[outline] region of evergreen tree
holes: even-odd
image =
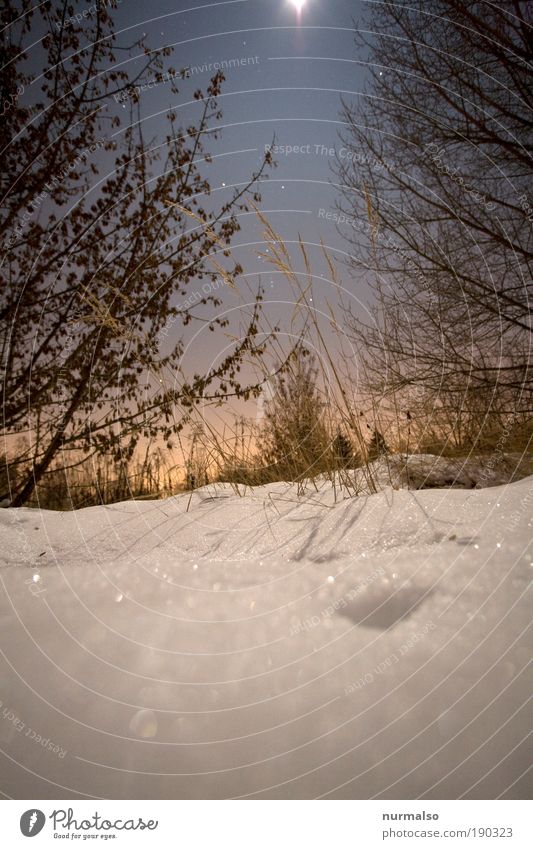
[[[265,421],[260,440],[260,453],[263,463],[269,467],[271,477],[280,480],[301,480],[326,470],[330,462],[330,441],[323,414],[325,405],[321,398],[317,385],[317,368],[305,348],[300,347],[295,352],[285,371],[278,377],[273,396],[266,406]]]
[[[383,436],[379,430],[375,429],[371,438],[368,448],[368,459],[372,461],[385,454],[389,453],[389,449]]]

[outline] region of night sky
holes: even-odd
[[[164,116],[169,107],[175,109],[179,123],[185,127],[199,116],[201,105],[192,100],[194,90],[206,87],[217,63],[239,63],[238,67],[224,67],[225,81],[219,102],[223,112],[221,139],[210,146],[215,159],[208,169],[215,204],[220,204],[231,188],[245,182],[259,166],[266,147],[272,143],[297,151],[273,153],[277,165],[261,188],[261,211],[294,250],[296,271],[303,267],[294,243],[300,235],[306,245],[315,276],[312,308],[324,306],[325,300],[334,297],[319,246],[321,238],[338,262],[340,277],[354,304],[368,296],[363,278],[356,281],[342,263],[349,248],[332,221],[325,221],[323,210],[333,210],[338,196],[333,169],[335,154],[343,149],[337,133],[344,128],[340,117],[341,97],[355,101],[364,86],[369,69],[354,45],[354,32],[367,4],[344,0],[307,0],[300,14],[289,0],[235,0],[193,6],[187,2],[127,0],[114,12],[121,44],[131,42],[145,32],[151,48],[172,45],[175,51],[167,62],[176,69],[189,68],[190,79],[179,81],[180,94],[175,97],[166,83],[142,93],[140,105],[145,137],[161,142],[166,130]],[[245,268],[239,284],[243,295],[248,284],[253,291],[262,280],[269,318],[287,331],[291,310],[288,284],[257,254],[264,249],[259,221],[253,214],[240,216],[241,230],[234,239],[233,256]],[[224,340],[201,331],[186,353],[186,365],[209,365],[223,350]],[[221,295],[225,308],[240,310],[242,300],[226,289]],[[107,108],[124,110],[124,126],[129,119],[129,108],[112,103]]]

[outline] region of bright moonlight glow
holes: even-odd
[[[293,5],[296,9],[299,14],[300,13],[305,4],[305,0],[290,0],[292,6]]]

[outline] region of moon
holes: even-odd
[[[307,0],[290,0],[292,6],[294,6],[298,13],[299,14],[304,6],[306,1]]]

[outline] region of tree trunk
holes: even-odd
[[[10,507],[19,507],[24,505],[29,499],[54,458],[63,438],[64,431],[70,423],[74,414],[77,409],[85,387],[85,378],[82,376],[73,398],[41,460],[33,466],[23,487],[17,494],[11,503]]]

